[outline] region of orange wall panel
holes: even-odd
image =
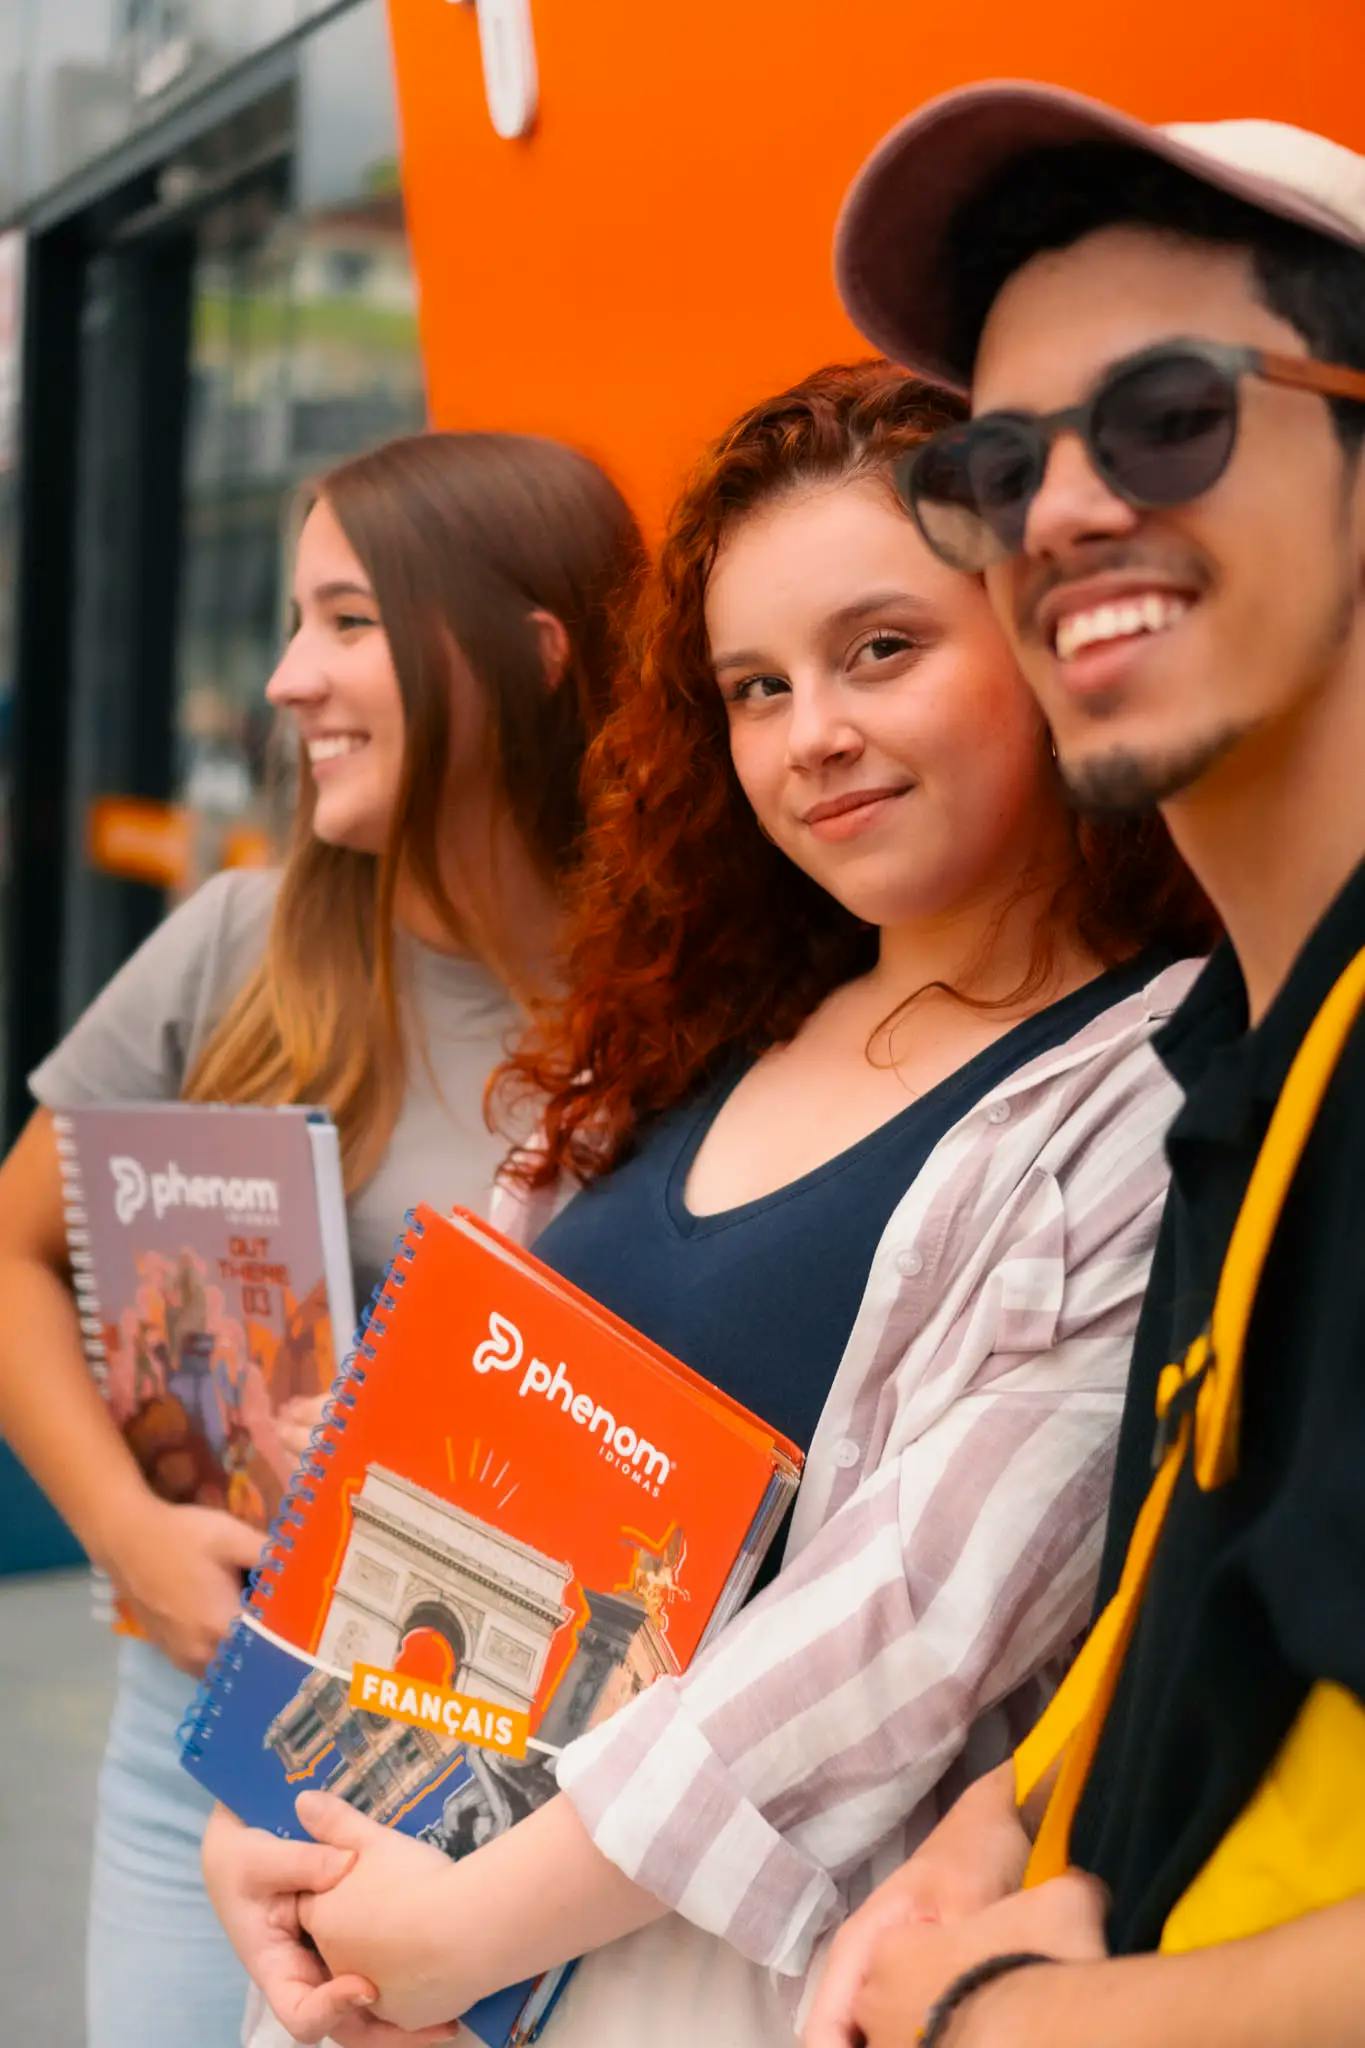
[[[823,361],[863,350],[835,301],[829,258],[833,223],[844,188],[867,150],[900,115],[944,88],[984,76],[1027,76],[1073,85],[1153,119],[1260,114],[1317,126],[1365,150],[1365,11],[1360,0],[1299,0],[1287,11],[1231,0],[707,0],[532,0],[541,89],[539,121],[525,140],[496,137],[484,105],[475,8],[437,0],[391,0],[410,230],[422,293],[422,333],[434,424],[536,430],[566,437],[604,460],[652,524],[699,445],[741,406]]]

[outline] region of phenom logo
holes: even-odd
[[[150,1202],[158,1222],[172,1208],[220,1209],[230,1214],[277,1222],[279,1214],[278,1182],[264,1177],[227,1177],[216,1175],[185,1175],[172,1160],[163,1171],[148,1173],[140,1161],[125,1154],[111,1157],[108,1163],[115,1182],[114,1204],[116,1219],[129,1226]]]
[[[492,1370],[508,1372],[520,1364],[523,1354],[523,1339],[518,1328],[494,1310],[489,1317],[490,1334],[475,1350],[472,1360],[473,1371],[484,1375]]]
[[[518,1399],[537,1398],[560,1405],[566,1417],[600,1440],[600,1454],[638,1483],[656,1494],[670,1476],[673,1460],[586,1392],[577,1392],[562,1361],[554,1368],[534,1356],[527,1362],[517,1392]],[[495,1310],[489,1315],[489,1334],[472,1353],[472,1369],[479,1374],[513,1371],[522,1364],[526,1348],[519,1328]]]
[[[147,1177],[139,1161],[127,1156],[111,1157],[109,1164],[115,1180],[114,1204],[116,1217],[120,1224],[129,1225],[145,1206],[148,1192]]]

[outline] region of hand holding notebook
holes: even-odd
[[[123,1515],[117,1557],[110,1556],[108,1568],[119,1632],[143,1637],[187,1676],[202,1677],[238,1610],[251,1572],[259,1560],[262,1532],[221,1509],[193,1504],[170,1504],[149,1493]]]
[[[371,2009],[377,2018],[409,2030],[443,2023],[476,2003],[481,1992],[496,1986],[496,1977],[479,1976],[480,1925],[460,1910],[458,1891],[462,1867],[428,1844],[374,1822],[332,1794],[314,1793],[301,1796],[298,1815],[317,1841],[353,1856],[352,1867],[334,1888],[299,1898],[299,1921],[336,1981],[360,1976],[379,1993]],[[515,1966],[505,1972],[509,1981],[519,1981],[527,1972]]]
[[[118,1626],[151,1637],[180,1668],[201,1670],[259,1554],[259,1536],[274,1515],[296,1463],[276,1424],[282,1407],[325,1391],[333,1378],[339,1345],[354,1323],[338,1133],[327,1113],[299,1106],[230,1106],[156,1102],[84,1106],[61,1112],[54,1121],[66,1212],[70,1260],[86,1355],[147,1485],[145,1495],[122,1517],[118,1560]]]

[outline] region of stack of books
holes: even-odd
[[[296,1793],[319,1786],[460,1858],[552,1797],[558,1752],[658,1679],[679,1674],[743,1601],[799,1483],[801,1454],[754,1416],[473,1215],[415,1209],[339,1374],[336,1337],[354,1325],[337,1135],[326,1114],[304,1109],[156,1105],[80,1109],[57,1118],[73,1269],[89,1356],[151,1486],[168,1501],[222,1506],[269,1530],[255,1580],[181,1731],[185,1767],[246,1822],[297,1837]],[[565,1977],[561,1970],[487,2000],[463,2021],[474,2043],[506,2048],[535,2038]],[[282,1402],[330,1389],[330,1401],[301,1466],[284,1450],[275,1421]]]

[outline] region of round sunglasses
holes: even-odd
[[[1365,402],[1365,372],[1253,348],[1183,340],[1147,349],[1111,367],[1085,402],[1046,415],[996,411],[941,432],[896,464],[895,485],[928,545],[948,565],[972,573],[1023,549],[1029,509],[1043,481],[1052,445],[1063,432],[1077,432],[1098,475],[1115,494],[1133,507],[1147,509],[1187,503],[1210,489],[1227,467],[1237,438],[1240,378],[1247,375],[1326,396]]]

